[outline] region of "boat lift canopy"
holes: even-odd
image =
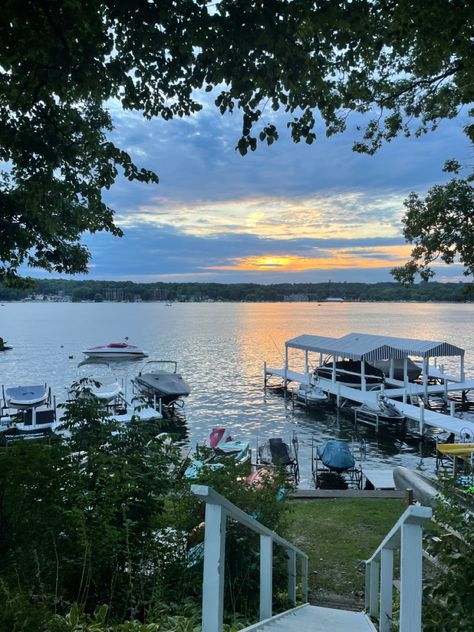
[[[379,360],[402,359],[411,356],[426,358],[435,357],[457,356],[464,357],[464,350],[449,343],[437,341],[430,341],[360,333],[351,333],[339,338],[335,338],[310,335],[305,334],[285,342],[286,347],[344,357],[349,359],[372,361]]]
[[[354,332],[338,338],[309,335],[305,334],[285,342],[285,370],[288,371],[288,350],[292,348],[305,351],[306,361],[305,373],[309,373],[308,360],[308,352],[318,352],[320,356],[319,364],[322,365],[322,354],[333,356],[333,367],[332,382],[336,380],[336,358],[340,357],[361,362],[362,390],[366,390],[365,367],[365,362],[384,360],[390,360],[390,373],[389,378],[393,383],[394,367],[394,361],[404,359],[404,376],[403,383],[406,389],[408,385],[408,371],[407,364],[409,356],[422,357],[422,380],[424,388],[425,402],[428,396],[428,377],[430,370],[430,358],[456,356],[460,357],[460,379],[453,378],[457,381],[464,381],[464,349],[443,341],[431,341],[361,333]],[[440,375],[446,382],[449,376]]]

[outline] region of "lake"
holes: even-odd
[[[434,471],[433,444],[383,432],[376,435],[373,430],[360,425],[354,429],[352,411],[338,411],[329,404],[310,411],[292,407],[291,402],[274,393],[263,390],[263,364],[266,360],[270,366],[283,366],[284,341],[303,333],[338,337],[353,331],[447,341],[466,349],[466,375],[474,377],[474,304],[374,303],[176,303],[169,307],[162,303],[30,303],[6,303],[0,307],[0,335],[15,348],[0,355],[0,383],[7,385],[49,383],[60,402],[66,398],[66,389],[78,376],[77,364],[84,359],[81,351],[89,346],[123,340],[127,335],[130,342],[144,348],[152,359],[178,360],[178,367],[193,389],[185,404],[188,440],[193,444],[206,438],[214,425],[228,426],[237,438],[249,438],[253,447],[272,436],[291,438],[293,431],[297,432],[300,445],[301,486],[308,487],[311,474],[310,458],[312,435],[319,441],[333,437],[352,439],[357,445],[364,438],[368,445],[365,467],[392,467],[400,464],[426,472]],[[142,366],[141,362],[114,363],[114,371],[126,380],[133,378]],[[446,359],[446,370],[457,370]],[[464,418],[474,419],[473,413],[463,413]]]

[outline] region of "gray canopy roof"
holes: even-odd
[[[360,333],[354,332],[338,338],[308,335],[307,334],[299,336],[286,342],[286,347],[323,353],[356,360],[366,360],[401,359],[409,356],[424,357],[464,356],[464,350],[449,343],[437,341],[430,341]]]

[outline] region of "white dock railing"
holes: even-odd
[[[399,627],[400,632],[422,632],[422,594],[423,526],[430,521],[432,514],[432,508],[420,506],[410,506],[399,519],[372,556],[366,563],[366,574],[365,601],[366,611],[379,622],[379,632],[390,632],[392,628],[392,609],[393,587],[394,552],[400,549],[400,604]]]
[[[202,632],[221,632],[223,628],[223,616],[226,526],[227,517],[242,524],[260,535],[260,604],[259,621],[272,617],[273,585],[273,543],[284,547],[288,557],[288,597],[290,602],[296,604],[297,566],[297,557],[301,558],[301,576],[303,601],[307,602],[308,584],[308,556],[292,544],[272,531],[244,512],[210,487],[199,485],[192,485],[191,490],[199,498],[206,503],[205,520],[203,592],[202,601]]]

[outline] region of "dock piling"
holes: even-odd
[[[424,421],[425,405],[423,400],[420,400],[419,405],[420,414],[419,425],[419,431],[421,436],[423,436],[424,432]]]

